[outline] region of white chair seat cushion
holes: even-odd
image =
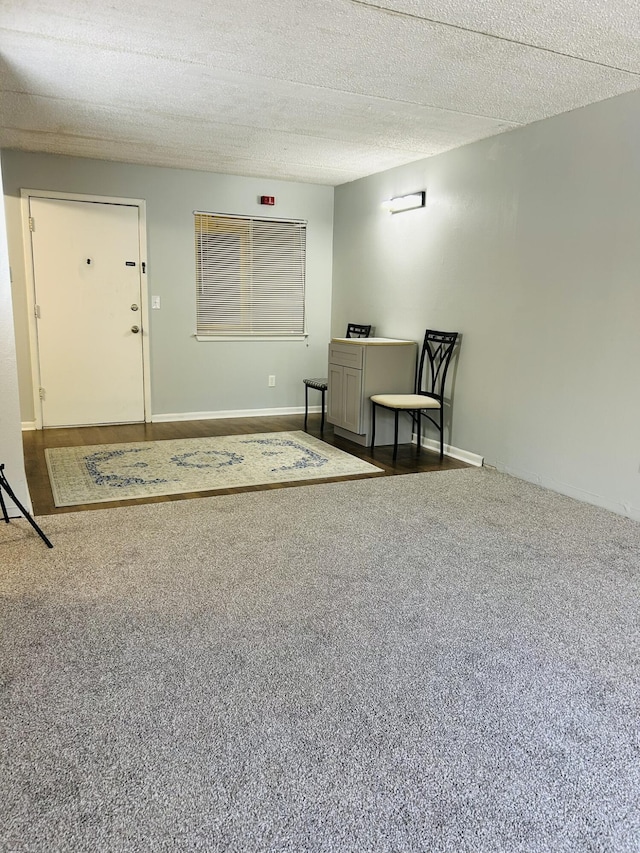
[[[420,409],[438,409],[442,407],[438,400],[421,395],[411,394],[379,394],[371,396],[371,401],[377,404],[388,408],[395,409],[415,410]]]

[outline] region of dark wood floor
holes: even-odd
[[[51,447],[92,445],[139,441],[204,437],[218,435],[243,434],[303,430],[303,415],[233,419],[226,419],[38,430],[23,433],[27,479],[36,515],[99,509],[116,506],[187,499],[213,495],[306,485],[313,483],[358,479],[363,477],[346,477],[219,490],[59,508],[54,505],[45,461],[44,450]],[[309,415],[308,432],[324,441],[383,469],[385,474],[364,475],[369,476],[398,475],[468,467],[465,463],[445,457],[441,462],[437,454],[423,449],[419,455],[414,444],[399,446],[396,461],[392,460],[392,446],[377,447],[372,455],[368,449],[334,435],[331,425],[325,425],[324,434],[320,434],[320,415]]]

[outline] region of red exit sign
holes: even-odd
[[[260,197],[260,203],[263,205],[274,206],[275,204],[275,197],[273,196],[264,195]]]

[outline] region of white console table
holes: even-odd
[[[417,349],[417,343],[413,341],[384,338],[333,338],[329,345],[327,420],[334,425],[334,433],[363,446],[369,445],[371,437],[371,396],[380,393],[411,393],[414,389]],[[379,409],[376,424],[376,445],[393,444],[393,413]],[[412,425],[408,418],[400,427],[399,442],[411,441]]]

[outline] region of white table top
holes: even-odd
[[[352,338],[334,337],[331,342],[359,345],[399,345],[416,344],[415,341],[377,337],[361,338]]]

